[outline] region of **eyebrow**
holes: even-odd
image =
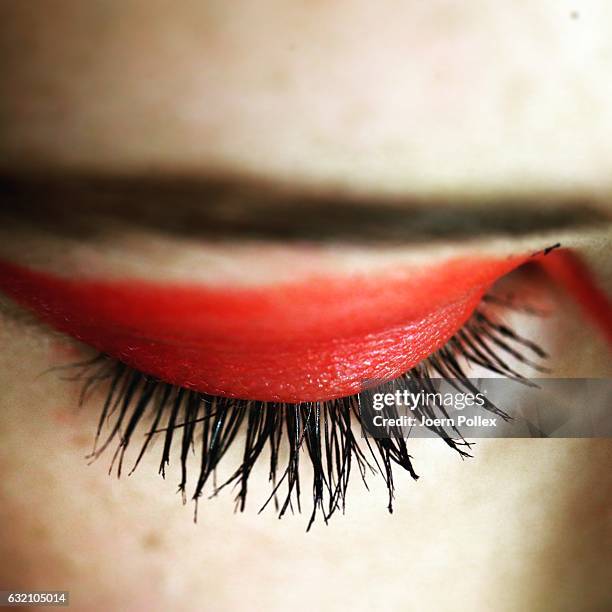
[[[585,198],[535,194],[531,196],[476,198],[408,197],[355,194],[339,191],[317,191],[301,186],[240,177],[185,178],[179,177],[36,176],[1,176],[0,194],[3,204],[0,214],[1,222],[19,221],[35,223],[61,233],[84,236],[104,231],[104,222],[112,221],[157,231],[211,240],[249,240],[403,244],[467,239],[485,236],[523,236],[531,233],[593,226],[610,221],[611,217],[595,203]]]

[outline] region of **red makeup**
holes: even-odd
[[[612,344],[612,303],[606,294],[599,288],[595,279],[589,268],[581,258],[574,252],[562,249],[550,254],[550,256],[541,259],[540,263],[549,276],[572,297],[581,308],[585,314],[601,332],[604,337]]]
[[[381,271],[377,277],[339,277],[323,275],[285,284],[248,288],[214,287],[133,280],[112,281],[67,278],[0,261],[0,290],[34,312],[48,324],[141,371],[177,385],[212,394],[245,399],[285,402],[324,400],[356,393],[370,380],[392,380],[443,346],[470,316],[491,284],[530,258],[524,255],[501,258],[486,257],[456,259],[434,265]],[[612,342],[612,308],[609,300],[597,286],[585,264],[573,253],[562,250],[537,258],[554,280],[566,289]]]
[[[346,396],[361,391],[368,380],[389,380],[399,376],[445,344],[468,319],[491,284],[529,258],[525,255],[501,258],[489,257],[461,258],[431,265],[381,271],[377,276],[336,277],[328,274],[287,284],[245,288],[215,287],[135,280],[111,280],[60,277],[7,262],[0,262],[0,289],[50,325],[143,372],[180,386],[212,394],[245,399],[285,402],[314,401]]]

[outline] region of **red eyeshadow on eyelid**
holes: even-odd
[[[486,257],[457,259],[433,265],[383,271],[375,278],[321,276],[289,284],[252,288],[223,288],[136,280],[116,281],[65,278],[0,261],[0,289],[54,327],[146,373],[178,385],[213,394],[252,400],[293,402],[331,399],[362,391],[365,380],[388,380],[395,378],[444,345],[469,317],[491,283],[526,261],[530,257],[523,255],[502,258]]]
[[[585,262],[580,258],[578,254],[566,249],[562,249],[553,253],[548,257],[542,259],[540,263],[549,276],[560,286],[564,288],[581,308],[585,314],[600,331],[612,345],[612,302],[605,293],[598,285],[591,271]]]

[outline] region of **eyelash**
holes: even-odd
[[[355,435],[354,425],[366,426],[362,418],[370,408],[366,398],[371,391],[331,401],[296,404],[278,404],[212,396],[171,385],[135,370],[101,353],[90,361],[67,366],[79,370],[71,379],[83,382],[79,404],[84,404],[96,388],[105,381],[110,382],[99,418],[91,460],[97,459],[114,441],[118,442],[108,473],[116,466],[117,475],[121,476],[126,451],[140,425],[148,420],[150,424],[130,474],[135,470],[156,436],[163,434],[163,447],[159,471],[163,478],[180,431],[180,458],[181,478],[178,488],[185,504],[190,453],[199,448],[199,473],[192,496],[197,521],[197,503],[212,475],[214,481],[212,497],[231,484],[238,487],[236,509],[245,510],[249,476],[267,447],[269,454],[269,479],[272,489],[260,512],[272,502],[280,518],[289,510],[301,512],[300,458],[304,458],[312,463],[313,477],[312,488],[313,504],[307,530],[311,527],[320,512],[325,522],[338,510],[344,511],[349,478],[355,463],[365,485],[367,472],[382,474],[388,491],[388,510],[392,513],[394,494],[393,465],[397,464],[417,480],[402,432],[383,439]],[[530,384],[506,362],[507,355],[538,371],[548,371],[537,361],[548,357],[538,345],[522,337],[490,314],[487,306],[508,308],[534,314],[528,307],[520,308],[512,301],[489,295],[466,324],[442,348],[389,384],[416,393],[433,391],[431,376],[436,375],[469,392],[479,391],[468,379],[460,360],[479,365],[489,371]],[[244,440],[242,461],[223,485],[216,485],[216,470],[227,451],[239,438]],[[437,434],[462,457],[469,456],[470,443],[460,437],[452,438],[444,430],[435,430]],[[486,399],[483,408],[508,421],[512,417]],[[395,417],[395,407],[384,407],[389,417]],[[109,430],[100,444],[100,439],[106,426]],[[422,409],[433,410],[427,403]]]

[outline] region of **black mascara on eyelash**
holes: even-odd
[[[75,365],[79,371],[73,379],[83,381],[79,403],[84,404],[99,384],[109,383],[100,413],[91,460],[98,459],[115,441],[116,446],[109,470],[121,476],[126,452],[141,425],[149,424],[130,474],[135,470],[157,436],[163,440],[159,472],[164,478],[173,453],[179,452],[181,477],[178,488],[185,504],[192,451],[197,450],[199,464],[191,498],[195,503],[194,517],[197,521],[197,505],[206,488],[211,498],[230,486],[237,488],[235,499],[236,509],[242,511],[246,508],[248,485],[254,466],[268,454],[268,477],[271,487],[270,495],[261,505],[260,512],[272,504],[280,519],[287,511],[301,511],[302,483],[300,472],[301,461],[308,461],[312,470],[312,509],[307,527],[308,531],[319,514],[325,523],[337,512],[345,510],[349,478],[356,470],[365,485],[368,472],[381,475],[388,490],[388,511],[392,512],[395,493],[393,470],[395,465],[417,478],[402,431],[394,428],[386,439],[367,436],[372,417],[372,388],[352,396],[329,401],[282,404],[217,397],[174,386],[135,370],[105,355],[98,355],[93,360]],[[476,364],[488,371],[530,385],[534,385],[507,363],[510,357],[537,371],[548,371],[538,362],[548,356],[538,345],[519,335],[489,312],[488,306],[517,309],[533,314],[528,307],[491,295],[486,297],[470,319],[442,348],[389,384],[414,393],[434,392],[434,377],[444,379],[460,391],[479,392],[460,363]],[[452,434],[436,425],[428,427],[462,457],[469,457],[471,445],[455,427]],[[221,485],[216,484],[216,471],[230,448],[242,442],[241,461]],[[415,414],[426,417],[448,416],[444,408],[425,402]],[[509,414],[485,398],[483,409],[506,420],[512,419]],[[385,415],[390,418],[398,416],[395,406],[386,406]]]

